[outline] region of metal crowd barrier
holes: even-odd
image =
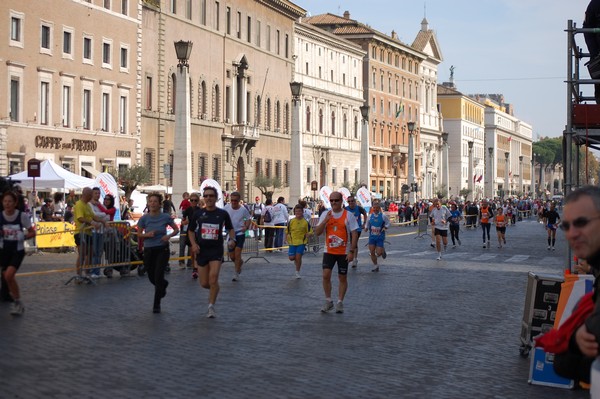
[[[270,262],[267,258],[260,254],[259,245],[260,241],[259,238],[254,236],[254,230],[249,230],[245,233],[247,234],[245,238],[244,245],[242,249],[242,258],[245,255],[251,255],[244,259],[244,263],[245,263],[252,259],[256,259],[260,258],[265,260],[268,264]],[[225,258],[224,262],[232,262],[227,245],[227,235],[224,240],[224,246]],[[263,228],[266,226],[257,226]]]
[[[89,226],[82,226],[79,232],[79,241],[76,274],[69,279],[65,284],[69,284],[72,280],[76,283],[89,283],[94,284],[94,278],[99,277],[101,273],[110,278],[116,270],[122,277],[129,276],[131,271],[138,266],[138,274],[143,275],[142,257],[143,258],[142,242],[138,239],[135,227],[133,228],[126,222],[109,222],[104,229],[98,232]]]

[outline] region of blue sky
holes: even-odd
[[[348,9],[351,17],[389,35],[394,29],[404,43],[411,44],[420,28],[425,6],[429,28],[435,30],[444,59],[439,68],[439,82],[447,81],[450,75],[449,68],[454,64],[457,89],[466,94],[477,93],[503,93],[506,102],[514,104],[514,115],[533,126],[534,140],[539,136],[557,137],[562,134],[566,121],[566,84],[567,36],[564,31],[570,18],[581,28],[588,0],[437,0],[417,1],[395,0],[291,0],[314,15],[329,12],[340,16]],[[582,35],[577,35],[577,43],[587,51]],[[590,89],[584,89],[584,93],[591,93]]]

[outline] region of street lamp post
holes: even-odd
[[[494,190],[494,147],[488,147],[489,158],[489,170],[487,182],[486,186],[488,187],[486,196],[491,199],[493,199],[495,195]]]
[[[474,164],[473,159],[473,151],[474,141],[469,141],[468,144],[468,166],[467,170],[468,182],[468,187],[471,197],[472,195],[471,199],[474,201],[475,196],[474,195],[474,177],[473,168]],[[468,196],[464,199],[468,199]]]
[[[301,82],[291,82],[290,86],[292,94],[292,100],[293,104],[292,113],[291,148],[291,164],[290,164],[292,173],[290,175],[290,203],[295,204],[298,199],[302,198],[303,194],[302,185],[302,135],[300,129],[300,120],[301,96],[303,85]]]
[[[524,158],[521,154],[519,157],[519,190],[522,196],[523,192],[523,158]]]
[[[535,159],[537,156],[536,152],[532,154],[531,165],[532,163],[531,172],[531,185],[532,189],[531,189],[534,200],[537,196],[536,185],[535,166]]]
[[[504,198],[506,198],[507,194],[510,195],[509,175],[509,158],[510,154],[509,152],[505,152],[505,182],[504,187],[505,185],[504,192]]]
[[[364,105],[360,107],[362,119],[361,138],[360,168],[360,182],[365,184],[370,188],[370,170],[371,172],[369,149],[369,135],[368,131],[369,123],[368,119],[369,113],[369,105]]]
[[[442,164],[444,169],[442,177],[443,181],[443,185],[445,185],[446,197],[449,201],[450,197],[450,191],[449,172],[449,149],[448,138],[449,134],[446,132],[441,133],[444,148]]]
[[[173,173],[172,182],[173,188],[172,192],[173,198],[179,199],[184,192],[189,192],[192,190],[191,147],[191,125],[190,102],[190,88],[188,75],[189,71],[189,66],[188,61],[191,53],[193,42],[180,40],[174,43],[176,54],[178,59],[176,80],[175,117],[175,129],[173,153]]]
[[[408,153],[408,182],[411,189],[409,196],[409,200],[412,205],[416,202],[416,191],[414,188],[415,179],[414,150],[414,138],[415,122],[411,121],[406,123],[409,132]]]

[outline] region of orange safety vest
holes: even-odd
[[[326,239],[327,253],[337,255],[345,255],[349,237],[346,225],[347,215],[347,211],[344,210],[341,217],[337,218],[332,217],[327,223],[326,228]]]
[[[488,211],[489,207],[485,207],[487,208],[481,208],[481,223],[489,223],[489,215]]]

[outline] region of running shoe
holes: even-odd
[[[551,250],[554,251],[555,249],[554,245],[553,247],[552,245]]]
[[[432,243],[429,245],[433,248],[435,248],[435,244],[433,243]]]
[[[385,259],[387,258],[387,254],[384,248],[382,255],[382,258]]]
[[[376,267],[371,270],[373,272],[379,272],[379,267]]]
[[[15,316],[19,316],[23,314],[24,312],[24,307],[22,303],[18,300],[17,300],[13,302],[12,301],[11,307],[10,314]]]
[[[452,247],[454,249],[456,249],[456,245],[454,243]]]
[[[206,317],[209,318],[216,318],[216,313],[214,307],[215,306],[209,306],[208,309]]]
[[[483,244],[483,248],[487,248],[487,246],[485,242]]]
[[[506,244],[506,240],[504,237],[503,242],[505,244]]]
[[[459,246],[462,245],[461,242],[461,240],[457,238],[457,241]]]
[[[326,313],[328,312],[334,308],[334,305],[332,301],[326,301],[322,308],[321,307],[321,311],[322,313]]]
[[[198,280],[198,273],[195,269],[192,273],[192,279],[196,280],[197,278]]]
[[[233,275],[232,281],[239,281],[240,277],[239,273],[234,273],[234,277]]]
[[[549,245],[547,248],[547,250],[551,250],[551,246]]]
[[[343,302],[338,301],[335,306],[336,313],[338,313],[339,314],[344,312]]]
[[[436,258],[436,260],[440,261],[442,258],[441,254],[437,256],[439,257]]]
[[[299,272],[295,272],[295,279],[301,279],[301,274],[300,276]]]
[[[355,268],[353,269],[357,268],[357,259],[354,259],[352,264],[352,268]]]

